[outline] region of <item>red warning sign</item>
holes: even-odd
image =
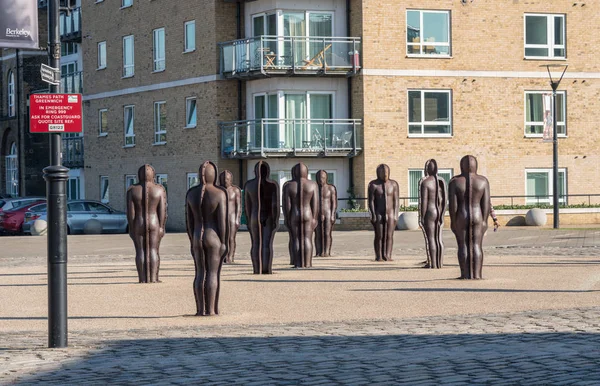
[[[32,94],[30,97],[30,133],[82,133],[82,101],[81,94]]]

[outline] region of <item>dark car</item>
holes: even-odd
[[[26,212],[32,207],[40,204],[45,201],[37,200],[39,201],[28,202],[21,206],[14,209],[6,210],[0,213],[0,231],[10,234],[18,234],[23,233],[23,227]]]

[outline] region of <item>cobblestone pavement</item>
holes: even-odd
[[[251,326],[225,326],[209,328],[180,328],[157,331],[151,330],[108,331],[91,335],[81,332],[70,339],[79,343],[68,349],[52,350],[37,346],[40,337],[26,333],[0,335],[0,382],[8,384],[139,384],[242,384],[246,385],[389,384],[511,384],[600,385],[600,307],[583,309],[441,317],[334,323],[317,323]]]

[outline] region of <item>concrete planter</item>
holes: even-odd
[[[527,226],[543,226],[545,225],[547,221],[547,217],[545,211],[541,209],[537,208],[533,208],[528,211],[525,217],[525,222]]]
[[[418,218],[418,212],[404,212],[400,214],[399,219],[397,225],[397,230],[415,230],[419,229]]]

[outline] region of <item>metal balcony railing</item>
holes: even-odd
[[[69,168],[84,168],[84,156],[83,137],[62,137],[62,147],[63,165]]]
[[[220,123],[222,135],[222,158],[263,158],[267,157],[312,156],[328,157],[333,156],[356,156],[362,148],[362,129],[361,120],[357,119],[289,119],[267,118],[267,119],[224,122]]]
[[[69,14],[65,13],[61,13],[60,18],[60,29],[61,41],[66,41],[81,40],[81,7],[76,8],[71,10]]]
[[[227,78],[257,77],[271,75],[343,75],[348,76],[355,75],[361,67],[361,38],[349,37],[305,37],[283,36],[260,36],[220,43],[221,62],[220,67],[221,75]]]
[[[83,93],[82,82],[82,76],[83,72],[74,72],[76,73],[67,74],[61,76],[61,82],[60,89],[61,93],[76,93],[80,94]]]

